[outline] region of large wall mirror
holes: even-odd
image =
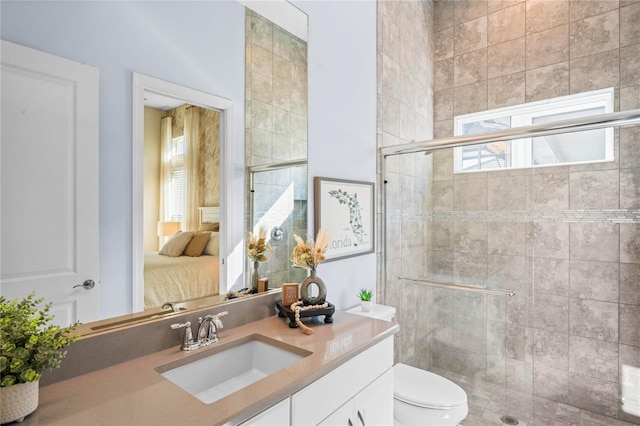
[[[231,241],[225,236],[230,221],[241,221],[247,234],[265,226],[273,252],[268,261],[261,265],[260,273],[269,279],[269,288],[279,288],[282,283],[301,281],[305,271],[293,269],[289,260],[295,234],[306,235],[307,221],[307,64],[306,15],[287,2],[249,2],[246,9],[245,117],[234,117],[232,104],[225,99],[138,74],[134,75],[134,207],[133,229],[134,312],[133,319],[153,318],[160,313],[222,303],[230,296],[235,297],[250,285],[252,263],[246,257],[244,242]],[[234,178],[225,158],[235,140],[230,134],[231,122],[245,118],[245,212],[241,215],[229,207],[226,181]],[[178,241],[181,233],[195,233],[189,245],[200,239],[205,249],[170,257],[172,243]]]
[[[306,231],[306,131],[307,111],[306,51],[307,15],[286,1],[227,1],[213,2],[65,2],[2,2],[2,39],[96,68],[99,74],[99,244],[100,282],[95,289],[100,295],[100,316],[99,330],[170,314],[172,310],[219,303],[229,291],[247,286],[247,260],[244,237],[259,220],[284,230],[282,240],[273,240],[274,255],[261,269],[273,288],[289,280],[289,247],[280,247],[295,233]],[[202,225],[218,224],[218,272],[205,272],[212,280],[201,294],[190,289],[179,295],[164,294],[145,305],[145,254],[161,251],[174,223],[180,222],[181,231],[198,231]],[[177,153],[180,144],[187,145],[192,131],[204,139],[197,165],[198,194],[186,197],[191,201],[183,218],[163,206],[159,160],[163,130],[175,153],[174,165],[189,160]],[[288,215],[275,215],[274,200],[281,200],[284,193],[294,193],[287,201]],[[216,244],[206,240],[209,253],[215,253]],[[294,169],[281,164],[290,160],[299,163]],[[184,31],[183,22],[187,22],[198,31]],[[252,167],[276,167],[267,173]],[[155,147],[145,153],[145,139]],[[252,198],[248,182],[255,182]],[[171,125],[161,120],[171,115]],[[145,180],[146,172],[155,175]]]
[[[307,85],[307,56],[306,25],[303,32],[286,30],[287,21],[272,21],[256,11],[247,9],[246,89],[245,122],[247,202],[247,230],[257,235],[261,229],[266,230],[266,238],[273,250],[266,261],[259,263],[259,276],[268,278],[268,287],[279,288],[282,283],[303,281],[306,271],[293,268],[289,258],[295,242],[294,233],[305,238],[307,230],[307,117],[308,104]],[[248,261],[244,281],[249,289],[254,265]]]

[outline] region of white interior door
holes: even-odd
[[[76,321],[84,323],[99,319],[98,174],[98,69],[2,40],[1,49],[1,209],[0,293],[8,299],[22,298],[34,289],[37,296],[53,302],[52,312],[57,323],[65,326]],[[82,284],[91,279],[96,284],[90,289]]]

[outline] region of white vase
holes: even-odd
[[[22,383],[7,387],[0,387],[0,423],[3,424],[15,421],[22,422],[26,416],[35,411],[38,405],[39,397],[39,382],[29,382],[27,383]]]
[[[370,312],[372,307],[372,301],[361,301],[361,310],[364,312]]]

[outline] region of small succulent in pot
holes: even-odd
[[[372,290],[366,289],[361,289],[358,295],[361,301],[371,301],[373,293]]]
[[[43,372],[59,367],[61,361],[66,355],[64,348],[77,339],[79,336],[72,336],[71,332],[76,326],[62,328],[52,323],[54,317],[49,312],[52,304],[48,303],[41,307],[45,299],[37,298],[33,292],[19,302],[18,299],[8,302],[5,297],[0,297],[0,387],[8,387],[21,383],[38,382]]]

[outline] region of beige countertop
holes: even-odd
[[[175,347],[40,388],[40,402],[36,411],[24,419],[23,425],[163,425],[238,424],[298,391],[356,355],[398,331],[398,324],[337,311],[332,324],[316,323],[309,324],[314,330],[313,335],[306,335],[299,329],[290,328],[284,319],[274,316],[231,329],[220,329],[220,342],[188,353]],[[211,404],[205,404],[160,375],[155,368],[169,363],[215,350],[252,334],[258,334],[297,347],[312,354],[271,375]]]

